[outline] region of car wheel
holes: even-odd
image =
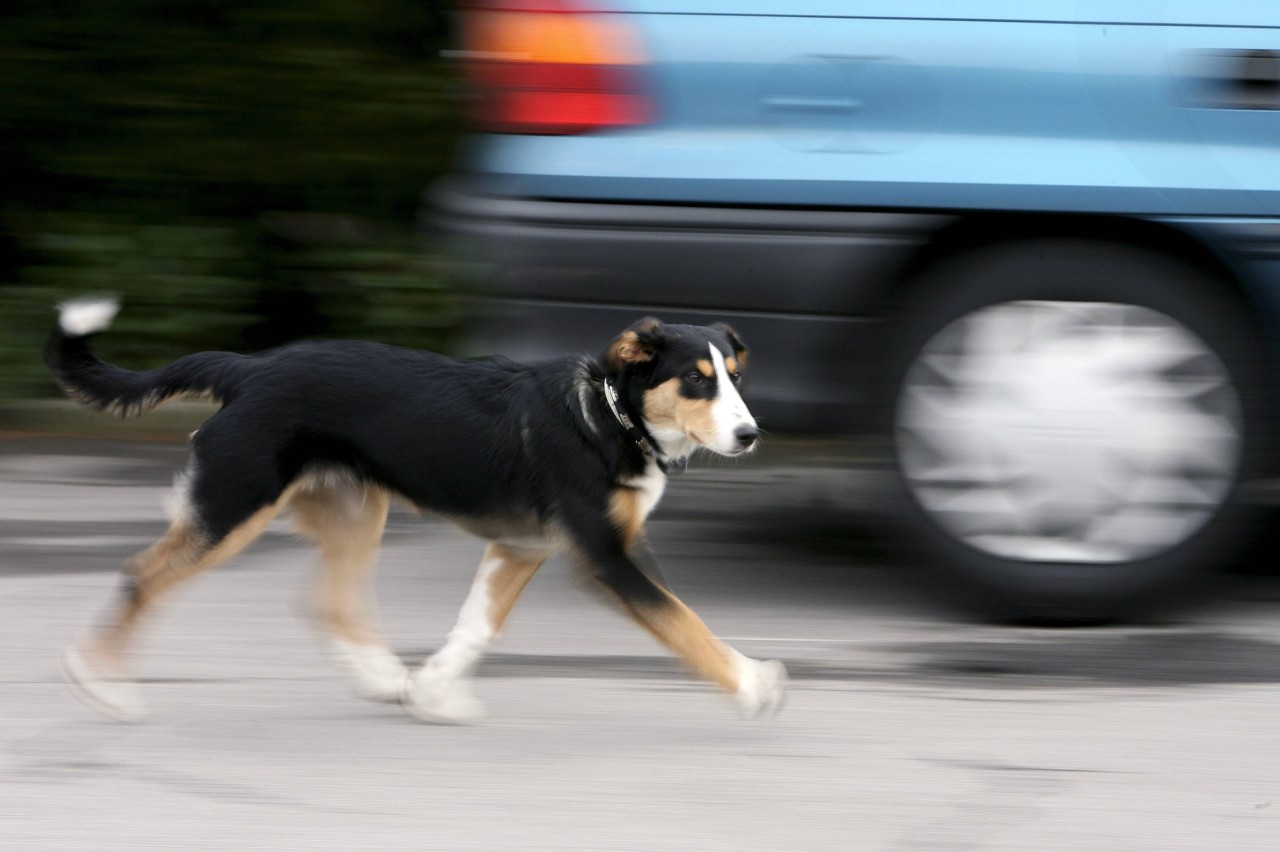
[[[985,250],[938,266],[916,289],[895,384],[891,437],[911,531],[962,596],[997,618],[1041,622],[1093,622],[1131,616],[1139,606],[1168,600],[1201,570],[1220,561],[1243,533],[1239,483],[1259,468],[1268,449],[1268,395],[1258,378],[1265,354],[1253,322],[1224,282],[1194,267],[1137,249],[1087,242],[1041,241]]]

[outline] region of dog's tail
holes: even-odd
[[[163,367],[144,372],[126,370],[103,361],[88,348],[88,337],[109,327],[119,309],[118,300],[106,298],[82,298],[59,305],[59,318],[44,349],[44,361],[59,384],[68,395],[95,410],[108,411],[123,417],[140,415],[169,399],[179,396],[205,396],[227,403],[233,396],[249,361],[245,356],[224,352],[205,352],[183,357]]]

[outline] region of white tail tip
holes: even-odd
[[[59,325],[65,334],[72,337],[79,337],[102,331],[108,328],[120,309],[119,299],[99,297],[85,297],[64,302],[58,306],[59,312]]]

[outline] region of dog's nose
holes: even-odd
[[[759,433],[757,427],[750,425],[743,425],[736,429],[734,434],[740,448],[745,450],[751,447],[757,440]]]

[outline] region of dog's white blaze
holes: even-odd
[[[719,451],[732,454],[740,449],[735,434],[736,430],[741,427],[756,427],[756,422],[746,406],[728,372],[724,358],[715,345],[708,343],[717,379],[718,393],[712,407],[712,413],[715,426],[717,447]]]
[[[654,458],[648,458],[645,471],[641,476],[620,480],[620,483],[636,490],[638,499],[637,506],[642,518],[646,518],[662,498],[667,482],[667,477]]]
[[[787,673],[781,662],[774,660],[753,660],[733,650],[738,687],[735,697],[742,713],[749,718],[765,713],[774,713],[778,711],[785,699],[787,684]]]
[[[104,330],[109,327],[120,308],[119,300],[106,298],[82,298],[66,301],[59,305],[59,325],[64,333],[73,337],[83,336]]]
[[[79,648],[73,646],[64,653],[62,669],[65,680],[84,701],[106,715],[121,721],[139,721],[147,715],[147,709],[133,681],[117,677],[109,677],[98,671],[86,660]]]
[[[698,449],[700,445],[681,429],[676,427],[659,427],[644,419],[644,426],[657,443],[663,455],[669,459],[682,459],[689,456]]]
[[[445,645],[440,649],[424,664],[424,668],[431,668],[442,678],[449,679],[461,676],[482,656],[496,635],[490,616],[492,601],[490,586],[493,577],[505,564],[501,558],[489,558],[483,560],[454,626],[448,635]]]
[[[497,635],[491,616],[492,598],[490,586],[493,577],[506,563],[502,558],[485,558],[482,562],[458,618],[443,647],[430,657],[407,681],[402,700],[411,713],[427,721],[443,723],[466,723],[478,720],[483,713],[483,707],[470,692],[468,671],[483,655]]]
[[[191,496],[191,490],[195,465],[195,460],[192,456],[186,469],[174,475],[172,490],[165,500],[164,505],[166,516],[173,523],[194,521],[194,514]]]
[[[377,700],[392,701],[398,700],[409,672],[394,653],[384,646],[358,643],[333,636],[329,641],[330,650],[338,665],[348,673],[359,695]]]

